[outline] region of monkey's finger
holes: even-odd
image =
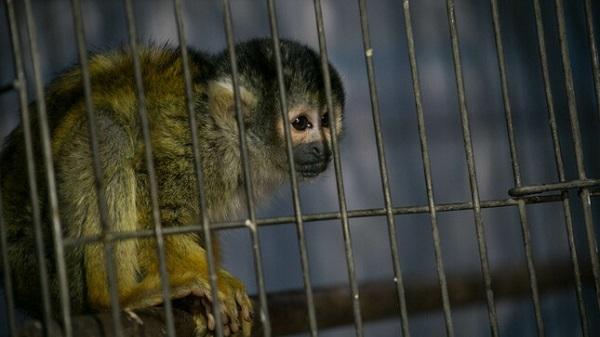
[[[204,298],[210,301],[212,300],[211,297],[211,293],[209,290],[205,290],[200,288],[193,287],[195,288],[190,289],[189,292],[199,298]]]
[[[195,337],[211,337],[213,336],[208,329],[207,324],[207,319],[204,314],[201,314],[197,313],[193,315],[193,319],[195,323],[194,336]]]
[[[202,298],[201,301],[207,316],[210,314],[214,319],[213,311],[213,307],[212,302],[211,302],[205,298]],[[224,304],[222,302],[221,305],[221,310],[220,310],[222,322],[224,324],[228,324],[230,320],[228,315],[225,312],[224,307],[223,309]]]
[[[252,320],[250,308],[250,304],[245,301],[245,294],[239,291],[236,291],[235,298],[236,296],[236,301],[241,310],[241,315],[243,320],[247,321],[251,321]]]
[[[225,325],[230,323],[230,319],[229,315],[227,315],[223,310],[221,313],[222,321],[222,323]]]
[[[208,310],[206,311],[207,323],[207,328],[212,331],[216,330],[215,329],[215,320],[213,314]]]
[[[226,336],[226,337],[231,335],[231,331],[229,327],[230,326],[225,325],[223,331],[223,335]]]
[[[242,336],[247,337],[251,336],[252,323],[247,321],[243,321],[245,322],[242,322]]]
[[[231,319],[230,315],[231,313],[226,302],[224,301],[220,301],[219,304],[220,304],[219,308],[221,309],[221,317],[223,321],[223,324],[230,324],[228,323],[232,320]]]
[[[232,320],[232,323],[231,321],[230,326],[232,333],[237,333],[239,330],[239,325],[237,320]]]

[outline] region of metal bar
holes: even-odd
[[[72,333],[71,328],[70,305],[67,280],[62,231],[59,215],[56,185],[51,148],[50,134],[47,116],[39,55],[37,44],[36,28],[34,23],[30,0],[24,0],[25,12],[29,46],[31,53],[31,59],[33,67],[34,86],[37,100],[36,104],[38,111],[38,120],[41,143],[42,156],[46,173],[51,224],[53,239],[57,278],[59,291],[59,296],[61,303],[60,313],[62,317],[66,337],[71,337]],[[42,235],[41,227],[36,227],[36,240],[42,240]],[[40,268],[45,267],[44,263],[40,262]],[[43,309],[46,310],[50,308],[50,302],[47,307]],[[28,156],[28,161],[33,158]],[[39,258],[46,259],[43,255]],[[42,288],[50,286],[46,284]],[[22,78],[18,80],[23,83]],[[41,224],[39,221],[37,225]],[[46,282],[49,280],[45,278]],[[39,271],[45,273],[45,271]]]
[[[362,36],[370,98],[373,123],[375,134],[379,170],[383,193],[388,227],[388,233],[393,264],[394,274],[394,282],[396,286],[396,293],[400,310],[402,333],[403,337],[409,337],[410,335],[405,292],[403,281],[397,242],[397,230],[394,215],[392,209],[393,205],[389,183],[389,177],[383,142],[383,138],[381,128],[381,117],[379,107],[379,100],[375,80],[373,57],[374,52],[371,45],[369,28],[367,6],[364,0],[358,0]]]
[[[554,155],[558,174],[560,182],[565,182],[566,180],[556,119],[553,100],[545,42],[543,20],[539,0],[533,0],[539,51],[544,84],[546,103],[548,111],[549,125],[552,136]],[[561,193],[563,210],[565,219],[565,227],[567,235],[574,277],[576,294],[582,331],[584,337],[589,336],[587,315],[583,295],[581,278],[574,235],[569,196],[568,192],[563,190]]]
[[[596,95],[597,111],[600,117],[600,63],[594,28],[593,9],[591,0],[584,0],[585,7],[585,11],[587,27],[589,45],[590,49],[590,55],[592,63],[593,77],[595,88]]]
[[[221,306],[218,295],[217,263],[214,254],[212,240],[212,235],[206,202],[206,196],[204,190],[204,179],[202,168],[201,157],[199,147],[196,116],[194,105],[192,77],[190,69],[185,30],[185,22],[182,13],[182,4],[181,0],[173,0],[180,49],[181,53],[182,70],[184,75],[186,107],[188,112],[194,163],[194,168],[196,175],[196,179],[199,202],[199,206],[201,213],[201,223],[204,240],[209,275],[209,279],[213,308],[213,314],[216,324],[216,332],[217,336],[223,336],[223,330],[220,306]]]
[[[562,182],[536,185],[522,186],[513,188],[509,190],[509,194],[514,197],[518,197],[526,195],[552,191],[564,191],[562,190],[590,187],[600,186],[600,179],[586,179],[584,180],[574,180]]]
[[[12,55],[14,64],[15,78],[11,84],[6,86],[13,86],[9,90],[14,89],[18,91],[21,106],[22,114],[26,116],[27,124],[23,123],[24,134],[28,136],[25,140],[27,150],[31,150],[31,140],[27,103],[26,88],[20,85],[21,81],[24,77],[18,32],[13,4],[11,0],[6,0],[6,16],[9,23],[9,27],[12,49]],[[6,301],[7,315],[9,330],[11,336],[17,336],[14,292],[10,267],[10,262],[8,254],[8,244],[7,235],[2,206],[3,202],[2,196],[0,194],[0,244],[1,250],[4,279],[4,286]],[[39,260],[44,251],[43,242],[41,247],[36,245]],[[28,166],[29,179],[35,180],[35,176],[30,173],[34,172],[29,168],[34,164]],[[43,284],[48,279],[42,277],[40,272],[40,280]],[[42,296],[42,301],[47,301],[48,297]],[[39,225],[39,208],[37,220]],[[37,198],[37,189],[34,196]],[[32,211],[35,210],[32,206]],[[49,322],[46,319],[45,323]],[[45,324],[46,328],[49,325]],[[45,265],[43,267],[45,272]],[[34,214],[34,220],[36,219]]]
[[[260,315],[264,337],[271,337],[271,331],[265,286],[264,275],[261,259],[260,245],[257,227],[253,195],[253,189],[250,171],[250,166],[243,119],[239,82],[239,75],[237,65],[236,54],[234,42],[230,3],[229,0],[222,0],[224,12],[224,21],[227,44],[232,73],[232,83],[234,91],[234,101],[239,133],[240,150],[244,177],[244,183],[247,206],[248,218],[245,223],[250,230],[253,250],[254,265],[259,293],[260,303]]]
[[[505,113],[507,132],[509,144],[514,181],[515,187],[520,187],[522,183],[521,178],[518,157],[517,146],[515,138],[513,123],[512,112],[508,90],[508,81],[502,41],[500,22],[498,11],[498,5],[496,0],[491,0],[492,15],[496,48],[501,84],[501,88]],[[528,271],[533,304],[537,327],[538,336],[545,336],[544,327],[539,296],[537,277],[533,260],[533,254],[531,246],[529,225],[526,212],[525,202],[518,200],[518,207]]]
[[[569,53],[563,4],[562,0],[555,0],[556,12],[559,34],[559,39],[561,51],[561,56],[565,81],[565,88],[567,96],[571,135],[574,145],[578,176],[581,181],[586,179],[583,150],[577,110],[574,86]],[[586,229],[589,249],[595,283],[597,305],[600,309],[600,263],[598,255],[598,246],[593,221],[589,188],[583,187],[580,192],[580,196],[584,215],[584,221]]]
[[[308,253],[306,241],[300,201],[298,184],[293,153],[290,126],[288,122],[288,109],[282,65],[278,25],[274,0],[267,0],[268,12],[273,45],[279,90],[280,99],[281,117],[283,121],[288,162],[295,222],[301,263],[308,316],[309,330],[312,337],[317,337],[317,322],[315,310],[308,258]]]
[[[462,131],[471,193],[473,204],[474,219],[478,244],[480,263],[485,290],[488,310],[488,317],[491,335],[497,337],[499,333],[495,304],[494,295],[491,284],[492,281],[490,273],[489,260],[487,249],[487,244],[485,238],[485,228],[481,211],[480,199],[478,185],[472,141],[470,130],[470,123],[466,100],[460,55],[460,49],[454,9],[454,4],[448,4],[449,17],[455,72],[461,118]],[[492,9],[495,4],[492,0]],[[493,15],[493,19],[496,20],[496,15]]]
[[[436,205],[435,212],[447,212],[469,210],[474,208],[472,202],[463,202],[461,203],[449,203]],[[352,210],[347,212],[349,218],[355,218],[381,216],[385,216],[387,211],[383,208],[378,208],[374,209],[368,209]],[[126,239],[147,237],[152,235],[152,231],[148,230],[140,230],[129,232],[112,232],[111,236],[113,240],[126,240]],[[339,220],[341,216],[339,212],[316,213],[302,216],[303,222],[311,222],[329,220]],[[430,209],[429,205],[397,207],[392,209],[395,215],[408,214],[419,214],[430,213]],[[291,216],[257,219],[257,226],[267,226],[291,223],[295,222],[295,217]],[[194,232],[200,232],[204,229],[199,225],[192,225],[184,227],[171,227],[165,228],[163,233],[166,235],[171,235]],[[547,195],[543,196],[524,197],[525,204],[535,204],[553,202],[558,202],[562,200],[561,195]],[[519,202],[514,199],[482,201],[481,208],[494,208],[516,206]],[[100,241],[102,236],[87,236],[83,238],[65,238],[65,245],[70,246],[82,245]],[[211,230],[225,230],[230,229],[243,228],[247,226],[246,221],[238,222],[240,221],[216,223],[211,225]]]
[[[8,19],[12,45],[15,76],[21,84],[18,89],[19,102],[21,110],[21,122],[23,130],[29,190],[32,210],[33,226],[35,233],[36,258],[38,263],[40,283],[40,290],[42,306],[42,318],[46,335],[49,334],[49,325],[51,314],[51,305],[50,301],[48,276],[45,258],[45,246],[41,226],[41,217],[39,203],[39,197],[37,183],[36,171],[33,152],[33,137],[32,135],[28,102],[26,81],[24,71],[23,56],[21,50],[19,36],[19,32],[14,8],[14,4],[12,0],[6,0],[7,15]]]
[[[116,266],[114,260],[114,242],[107,239],[106,234],[111,231],[109,220],[105,193],[104,174],[100,158],[96,122],[96,116],[94,111],[91,93],[91,83],[85,37],[80,0],[72,0],[72,6],[74,23],[79,59],[81,68],[82,84],[84,90],[85,102],[85,107],[87,115],[90,140],[90,149],[92,153],[92,164],[94,172],[95,186],[103,238],[105,265],[106,265],[108,286],[111,302],[111,311],[113,319],[113,331],[116,336],[123,336],[120,318],[120,309],[118,301],[118,291],[117,287],[118,283]]]
[[[142,128],[146,166],[148,177],[152,211],[152,219],[154,227],[154,235],[159,263],[160,280],[162,289],[166,322],[165,320],[167,336],[174,337],[175,335],[174,323],[170,292],[169,278],[166,263],[163,230],[160,219],[160,214],[158,196],[158,190],[151,143],[149,122],[145,104],[144,84],[143,83],[139,52],[137,44],[137,35],[135,27],[133,8],[131,0],[125,0],[125,8],[129,41],[129,45],[133,63],[139,120]]]
[[[405,25],[405,30],[407,41],[412,83],[415,100],[415,105],[417,116],[417,121],[420,143],[420,147],[424,173],[428,203],[427,210],[430,214],[432,230],[436,255],[436,262],[439,286],[441,291],[440,293],[444,307],[446,330],[454,330],[450,327],[452,324],[449,307],[448,288],[445,274],[441,257],[439,243],[439,233],[437,219],[438,206],[436,207],[434,198],[433,185],[431,170],[431,165],[424,114],[416,54],[409,0],[404,0],[403,2]]]
[[[472,143],[470,132],[470,125],[467,107],[459,45],[457,23],[456,25],[455,5],[453,0],[447,0],[447,8],[451,39],[454,68],[461,121],[464,147],[467,160],[467,165],[472,198],[474,206],[474,215],[479,247],[480,261],[486,287],[486,292],[488,307],[488,313],[490,321],[491,334],[496,336],[498,332],[493,294],[491,287],[491,279],[489,275],[489,267],[483,222],[480,211],[479,198]]]
[[[348,275],[352,297],[355,328],[357,337],[363,337],[363,323],[360,305],[359,291],[354,260],[350,228],[344,189],[342,170],[339,145],[336,133],[337,127],[333,113],[333,104],[330,75],[323,16],[321,4],[321,0],[314,0],[314,5],[319,45],[321,64],[325,89],[328,117],[331,122],[330,127],[332,145],[335,175],[343,234]]]

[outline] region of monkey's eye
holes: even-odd
[[[306,116],[299,116],[292,122],[292,126],[297,130],[299,131],[303,131],[308,128],[312,128],[312,124],[311,124]]]
[[[321,126],[327,128],[328,128],[330,123],[329,122],[329,117],[327,111],[321,118]]]

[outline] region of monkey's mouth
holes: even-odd
[[[318,162],[306,163],[296,163],[296,170],[302,177],[306,178],[310,178],[315,177],[324,171],[325,171],[328,165],[328,161],[316,161]]]

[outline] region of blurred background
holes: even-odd
[[[381,0],[368,2],[368,13],[392,197],[395,206],[427,205],[426,194],[401,1]],[[419,0],[411,3],[417,57],[430,150],[435,203],[471,201],[462,136],[445,0]],[[482,200],[508,199],[508,190],[514,186],[490,9],[488,1],[460,0],[455,4],[480,196]],[[331,0],[322,2],[329,58],[342,76],[346,88],[345,135],[341,145],[343,176],[349,210],[384,207],[379,173],[357,1]],[[524,185],[557,182],[536,34],[532,1],[500,1],[500,16],[508,73],[509,95],[513,109],[517,145]],[[600,178],[600,114],[594,90],[583,0],[563,1],[588,178]],[[45,83],[78,61],[70,0],[32,1]],[[267,291],[301,290],[303,286],[295,224],[261,227],[259,231]],[[353,249],[359,282],[380,281],[394,284],[386,217],[350,219]],[[348,280],[340,220],[305,223],[311,275],[314,287],[346,285]],[[401,265],[405,284],[435,283],[437,279],[429,214],[396,216]],[[444,269],[449,276],[475,275],[480,279],[479,257],[472,210],[438,214]],[[527,271],[517,207],[486,209],[482,211],[492,271]],[[569,251],[561,203],[527,205],[535,265],[553,266],[569,261]],[[568,180],[577,178],[560,55],[554,1],[541,0],[554,101]],[[88,48],[93,51],[109,50],[128,44],[123,2],[82,0]],[[183,1],[189,47],[215,53],[226,47],[221,1]],[[574,286],[568,285],[542,294],[542,311],[547,336],[581,336]],[[147,0],[134,2],[139,41],[178,44],[172,1]],[[319,49],[312,1],[277,1],[280,35]],[[536,336],[536,326],[530,295],[517,298],[495,298],[501,336]],[[257,292],[248,230],[222,231],[225,267],[247,284],[250,293]],[[271,36],[265,1],[232,1],[235,41]],[[304,214],[339,210],[334,174],[332,169],[314,182],[301,186],[301,203]],[[486,302],[452,307],[456,336],[489,336]],[[441,309],[409,314],[411,336],[442,336],[445,332]],[[0,86],[13,81],[14,71],[4,2],[0,8]],[[579,198],[571,193],[576,242],[582,271],[588,274],[591,266]],[[19,111],[16,91],[0,95],[0,140],[19,122]],[[294,214],[289,186],[285,184],[271,202],[258,208],[259,218]],[[400,314],[365,323],[365,336],[401,336]],[[585,281],[584,294],[591,335],[600,336],[600,319],[592,282]],[[353,336],[353,325],[319,330],[321,337]],[[26,46],[23,5],[16,1],[22,44]],[[600,233],[600,200],[592,198],[596,233]],[[0,296],[0,336],[7,336],[4,302]],[[600,35],[600,3],[593,2],[596,36]],[[30,63],[26,64],[31,85]]]

